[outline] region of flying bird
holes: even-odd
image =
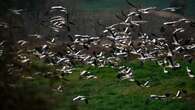
[[[86,96],[77,96],[71,100],[74,102],[83,101],[85,101],[86,104],[88,104],[88,98],[87,100]]]

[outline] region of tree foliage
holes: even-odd
[[[1,0],[0,5],[0,13],[1,15],[5,14],[8,10],[9,9],[13,9],[11,8],[16,9],[25,9],[27,11],[39,11],[39,10],[46,1],[47,0]]]

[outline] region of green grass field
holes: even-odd
[[[133,61],[122,64],[131,67],[134,71],[134,78],[142,82],[147,80],[151,80],[150,88],[140,87],[134,83],[136,82],[132,82],[125,80],[121,81],[116,78],[117,70],[113,69],[110,67],[99,68],[88,66],[77,66],[74,72],[70,76],[65,76],[67,80],[49,80],[45,78],[37,78],[29,83],[41,89],[48,88],[51,86],[62,84],[63,88],[63,92],[59,93],[59,92],[45,94],[56,97],[55,102],[53,110],[195,110],[195,79],[190,79],[187,75],[185,71],[185,66],[186,64],[181,62],[183,66],[182,68],[177,70],[170,70],[168,74],[163,73],[162,68],[158,66],[152,62],[146,62],[142,69],[137,61]],[[167,93],[171,93],[173,97],[177,92],[177,91],[182,89],[187,90],[187,95],[181,99],[176,99],[168,98],[164,100],[152,100],[149,98],[151,94],[161,95]],[[88,80],[84,79],[79,79],[79,75],[81,71],[86,69],[90,71],[94,74],[98,76],[98,79],[92,79]],[[85,104],[84,102],[77,103],[72,101],[73,97],[80,95],[88,96],[87,97],[89,101],[89,104]],[[195,62],[190,66],[195,67]],[[45,90],[41,91],[44,95]],[[195,71],[195,68],[192,68],[193,71]],[[52,99],[47,100],[53,100]]]

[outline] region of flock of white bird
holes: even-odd
[[[141,66],[143,66],[145,61],[149,60],[154,62],[163,68],[165,74],[168,74],[170,69],[178,69],[182,66],[175,60],[178,54],[188,63],[191,64],[193,59],[192,53],[195,49],[195,42],[192,35],[189,42],[185,43],[181,40],[184,38],[178,38],[178,34],[185,32],[185,28],[181,24],[189,25],[193,22],[191,20],[184,18],[173,21],[164,22],[162,25],[163,28],[171,28],[175,30],[171,33],[170,32],[171,38],[166,39],[168,38],[159,32],[158,37],[153,37],[156,35],[150,35],[144,32],[140,32],[138,37],[133,36],[133,29],[138,28],[142,26],[142,24],[146,24],[151,21],[146,21],[143,16],[153,11],[157,10],[157,7],[151,7],[142,9],[138,9],[134,5],[130,4],[135,10],[135,11],[127,13],[127,17],[125,20],[106,27],[102,32],[103,36],[99,37],[100,36],[79,35],[75,35],[72,42],[65,44],[64,52],[56,52],[52,50],[53,48],[57,49],[59,48],[54,48],[59,44],[56,44],[56,38],[52,38],[40,46],[33,49],[29,49],[23,48],[31,43],[30,41],[20,40],[17,43],[19,49],[17,52],[17,60],[23,64],[27,65],[31,63],[31,56],[35,56],[49,65],[58,67],[56,71],[60,72],[59,78],[63,78],[64,75],[72,74],[76,63],[80,62],[78,63],[94,66],[98,68],[106,67],[108,65],[119,70],[116,77],[120,80],[128,80],[134,82],[142,87],[150,87],[150,80],[142,84],[134,78],[134,73],[131,67],[123,66],[119,66],[121,59],[129,58],[133,55],[138,57],[137,58],[140,62]],[[67,22],[64,16],[54,16],[50,18],[51,28],[56,32],[60,32],[61,29],[63,29]],[[98,77],[89,71],[84,69],[80,74],[79,79],[97,79]],[[56,13],[54,12],[59,11],[63,13],[67,13],[67,9],[62,6],[53,6],[50,10],[51,13]],[[75,102],[80,101],[85,101],[85,103],[89,103],[86,96],[78,96],[71,100]],[[187,65],[186,70],[186,75],[190,78],[195,78],[192,70]],[[169,93],[164,95],[151,95],[150,97],[153,99],[161,99],[169,97]],[[181,98],[182,94],[185,94],[186,92],[182,90],[178,90],[178,91],[174,98]],[[5,41],[0,41],[0,55],[1,57],[4,51],[3,48]],[[93,48],[98,48],[109,49],[112,51],[101,51],[99,52],[93,51]],[[9,27],[7,23],[0,23],[0,28],[5,28]],[[177,10],[177,7],[171,7],[162,10],[168,10],[173,11]],[[41,35],[28,35],[33,36],[38,40],[42,38]],[[17,11],[11,11],[18,15],[21,10]],[[61,91],[62,87],[60,86],[55,90]],[[123,27],[126,27],[122,29],[119,29],[121,25]],[[92,51],[92,53],[88,53],[87,51]],[[168,43],[171,39],[172,43]],[[49,72],[45,74],[53,74]],[[108,41],[103,43],[102,41]]]

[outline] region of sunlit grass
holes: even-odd
[[[86,66],[81,66],[75,70],[75,71],[72,75],[68,76],[69,81],[65,86],[61,101],[60,102],[56,109],[61,110],[64,108],[67,110],[129,110],[127,109],[136,110],[153,110],[151,109],[160,110],[170,110],[174,109],[181,110],[191,110],[195,109],[194,104],[192,100],[181,99],[181,100],[177,99],[173,100],[172,99],[162,100],[149,100],[150,94],[158,94],[160,95],[168,92],[175,95],[177,91],[182,89],[187,90],[189,94],[195,94],[195,86],[194,88],[195,80],[188,78],[187,74],[185,74],[185,67],[178,70],[171,70],[169,74],[164,74],[161,67],[157,66],[154,62],[147,62],[142,68],[136,60],[132,62],[126,63],[123,65],[129,66],[133,69],[135,74],[135,78],[140,81],[151,80],[151,88],[145,88],[137,86],[134,82],[125,81],[121,81],[116,78],[117,71],[109,67],[101,68],[92,67]],[[85,69],[87,69],[94,74],[98,76],[98,79],[84,80],[79,80],[79,72]],[[89,104],[82,103],[72,103],[72,98],[78,95],[83,95],[87,96],[89,100]],[[194,68],[194,62],[192,66]],[[186,64],[181,64],[184,65]]]
[[[114,69],[109,66],[101,68],[97,67],[93,67],[88,65],[77,65],[75,69],[71,75],[65,76],[67,80],[60,79],[54,78],[50,78],[42,76],[34,76],[34,80],[21,80],[18,83],[21,87],[26,88],[27,93],[33,93],[36,100],[42,100],[45,102],[49,101],[53,101],[54,105],[54,110],[130,110],[171,110],[175,109],[180,110],[195,110],[193,95],[195,94],[195,80],[188,77],[186,73],[185,66],[187,65],[192,67],[192,71],[195,71],[195,62],[191,65],[187,64],[182,61],[178,61],[182,64],[182,68],[175,70],[170,70],[167,74],[163,73],[162,68],[151,61],[147,61],[143,67],[140,64],[138,60],[129,61],[123,62],[119,65],[124,65],[132,68],[134,74],[134,78],[139,81],[142,82],[149,80],[151,87],[147,88],[143,87],[139,87],[136,83],[125,80],[122,81],[116,78],[117,73],[117,69]],[[187,90],[190,97],[192,94],[192,98],[188,99],[187,98],[179,99],[173,99],[169,98],[164,100],[152,100],[148,97],[152,94],[162,95],[166,93],[171,93],[173,97],[178,90],[182,90],[180,89]],[[33,71],[38,71],[45,72],[50,71],[55,72],[56,67],[52,67],[39,60],[32,61],[31,67]],[[88,79],[90,80],[83,79],[79,79],[79,75],[82,70],[88,70],[93,74],[98,76],[98,79]],[[73,97],[80,95],[88,96],[87,97],[89,100],[89,104],[85,104],[84,102],[78,103],[72,102]],[[58,87],[60,84],[63,88],[63,92],[50,91]],[[55,73],[56,75],[59,73]]]

